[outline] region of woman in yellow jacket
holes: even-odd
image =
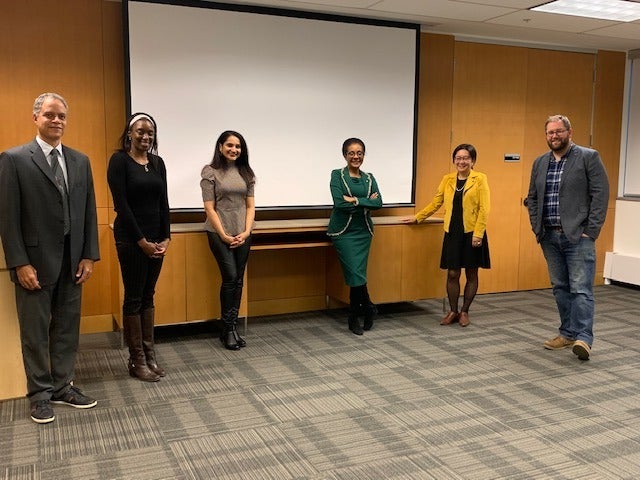
[[[421,222],[428,218],[444,204],[444,236],[440,267],[448,270],[447,279],[447,293],[451,310],[441,321],[442,326],[457,322],[464,327],[470,324],[468,312],[478,288],[478,268],[490,268],[490,259],[486,231],[487,219],[490,207],[490,194],[486,175],[473,170],[477,155],[475,147],[469,144],[461,144],[454,149],[452,156],[456,171],[444,176],[431,203],[407,221],[408,223]],[[458,311],[458,303],[460,292],[461,268],[465,268],[466,284],[464,290],[464,300],[462,308]]]

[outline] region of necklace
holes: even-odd
[[[466,179],[464,179],[464,181],[461,186],[461,187],[458,188],[458,187],[455,188],[456,192],[461,192],[463,190],[466,183]]]
[[[148,166],[149,162],[148,158],[143,159],[143,161],[146,160],[146,163],[141,163],[141,161],[133,155],[131,151],[128,152],[128,153],[131,158],[138,164],[144,167],[144,171],[147,173],[149,172],[149,168]]]

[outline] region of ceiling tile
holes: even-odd
[[[548,30],[572,32],[583,32],[594,29],[613,25],[618,23],[614,21],[594,19],[572,16],[553,14],[523,10],[489,20],[485,23],[508,25],[527,28],[532,28]]]
[[[636,22],[629,23],[622,23],[607,27],[596,29],[588,32],[589,34],[610,37],[617,37],[635,40],[638,49],[640,46],[640,23]]]
[[[462,20],[483,21],[497,16],[507,14],[515,11],[515,9],[502,7],[488,6],[476,4],[472,6],[468,4],[456,1],[446,0],[383,0],[368,9],[373,10],[400,13],[432,17],[438,17]]]

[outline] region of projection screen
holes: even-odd
[[[345,138],[358,137],[366,143],[366,158],[361,170],[375,174],[385,205],[408,205],[413,203],[419,30],[418,25],[367,20],[206,2],[172,3],[124,0],[125,39],[128,61],[127,90],[130,112],[144,111],[153,115],[158,125],[159,153],[167,164],[169,199],[172,210],[201,210],[200,170],[210,162],[218,135],[226,129],[239,131],[247,141],[251,165],[256,174],[256,206],[262,209],[327,207],[333,204],[329,190],[330,171],[346,165],[340,149]]]

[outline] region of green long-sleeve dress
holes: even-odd
[[[370,210],[379,209],[382,205],[382,199],[375,178],[369,173],[362,172],[359,178],[350,177],[346,167],[332,172],[331,181],[331,189],[334,205],[331,215],[327,233],[331,238],[341,264],[345,282],[349,286],[359,286],[367,283],[367,265],[373,233],[373,224],[371,220]],[[344,200],[343,195],[357,198],[357,205]],[[374,192],[378,192],[378,198],[373,199],[369,198]]]

